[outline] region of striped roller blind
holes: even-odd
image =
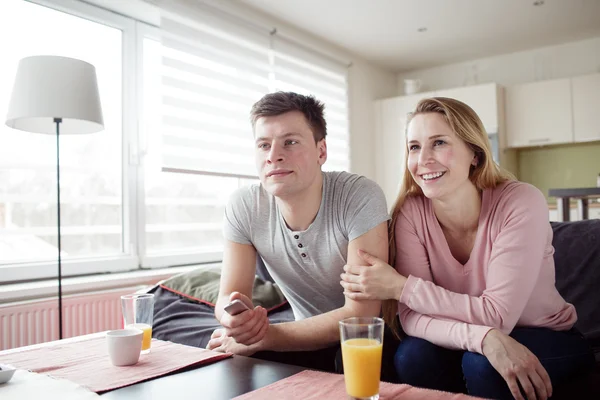
[[[236,21],[203,9],[198,2],[191,0],[178,0],[161,2],[162,88],[162,133],[163,170],[255,178],[254,143],[249,116],[251,106],[265,94],[278,90],[293,91],[304,94],[311,94],[326,104],[328,160],[323,169],[332,170],[348,170],[349,164],[346,67],[322,57],[293,43],[243,21]]]
[[[269,37],[267,33],[228,22],[183,1],[163,2],[161,9],[162,83],[162,129],[163,169],[191,171],[229,176],[256,176],[254,161],[254,144],[249,114],[252,105],[265,94],[269,92]]]
[[[323,170],[349,170],[349,133],[347,91],[347,66],[318,54],[275,34],[273,38],[273,61],[275,84],[275,90],[291,91],[307,95],[313,95],[325,104],[325,116],[327,124],[327,137],[328,159],[323,166]]]

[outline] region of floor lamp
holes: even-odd
[[[19,63],[5,125],[15,129],[30,132],[56,135],[56,163],[58,258],[57,262],[58,274],[58,315],[59,339],[63,339],[62,298],[62,286],[60,192],[60,135],[93,133],[103,130],[104,126],[96,76],[95,67],[87,62],[71,58],[55,56],[34,56],[23,58]]]

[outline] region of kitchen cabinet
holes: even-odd
[[[498,133],[499,129],[499,103],[502,99],[500,97],[501,93],[498,87],[495,83],[490,83],[473,86],[463,87],[443,90],[439,90],[435,92],[436,96],[454,98],[470,106],[478,115],[488,133]]]
[[[407,114],[414,111],[416,107],[420,100],[431,97],[435,96],[437,94],[434,92],[424,92],[422,93],[414,94],[405,96],[397,97],[401,100],[397,104],[397,112],[401,113],[401,118],[404,124],[405,122],[406,124]]]
[[[494,160],[501,166],[514,174],[517,174],[517,155],[515,151],[508,148],[504,118],[505,114],[504,103],[504,88],[494,83],[488,83],[477,85],[435,91],[435,96],[454,98],[470,106],[477,114],[481,120],[485,129],[489,136]]]
[[[571,107],[572,100],[570,79],[558,79],[517,85],[507,88],[505,98],[507,143],[508,147],[514,148],[573,142],[573,117]]]
[[[433,96],[433,92],[426,92],[417,94],[374,101],[375,128],[376,134],[376,149],[375,154],[376,180],[383,190],[387,201],[388,207],[391,208],[397,196],[399,187],[405,168],[406,143],[405,136],[407,114],[413,111],[420,100],[424,98]]]
[[[375,159],[376,157],[376,181],[381,187],[385,195],[388,207],[392,206],[398,191],[400,180],[404,170],[402,161],[405,155],[404,132],[405,117],[402,116],[403,108],[401,97],[393,98],[375,101],[375,114],[376,144]]]
[[[573,133],[575,142],[583,142],[600,140],[600,74],[588,75],[571,78],[573,117]]]

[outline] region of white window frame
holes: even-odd
[[[149,265],[145,265],[144,261],[146,253],[146,238],[145,234],[146,216],[145,187],[145,164],[144,159],[147,152],[147,136],[141,116],[143,115],[144,103],[143,99],[144,77],[143,63],[144,59],[143,47],[145,38],[160,40],[159,28],[137,21],[136,20],[135,33],[135,42],[136,82],[136,89],[135,93],[137,98],[135,113],[139,116],[137,130],[137,154],[135,155],[137,167],[137,175],[135,184],[136,190],[139,195],[135,204],[136,214],[136,218],[134,223],[136,235],[136,249],[140,259],[139,261],[140,267],[149,267]]]
[[[137,238],[137,251],[139,255],[140,268],[147,268],[151,269],[207,263],[218,262],[222,261],[223,251],[212,252],[182,251],[165,252],[149,255],[146,250],[146,211],[144,159],[147,152],[147,136],[142,121],[138,127],[138,151],[135,157],[138,161],[137,188],[138,197],[136,206],[137,210],[136,232]],[[144,39],[151,39],[160,42],[160,28],[136,20],[136,33],[135,37],[136,45],[136,56],[137,86],[136,95],[138,99],[136,113],[142,118],[144,105],[143,64],[144,55],[143,50]],[[164,170],[163,173],[170,173]]]
[[[26,0],[32,3],[121,30],[123,34],[122,50],[123,54],[122,76],[123,80],[122,94],[123,98],[122,125],[122,233],[124,254],[120,256],[75,258],[61,261],[62,271],[63,276],[69,276],[82,275],[105,272],[121,272],[138,268],[139,264],[135,244],[137,234],[134,228],[135,209],[136,193],[136,186],[130,184],[137,172],[136,168],[131,168],[129,155],[136,145],[135,138],[137,119],[133,112],[135,108],[134,88],[136,84],[131,80],[135,75],[135,61],[133,51],[135,47],[135,20],[80,1],[72,0]],[[27,280],[56,278],[57,261],[10,264],[0,266],[1,278],[0,283]]]

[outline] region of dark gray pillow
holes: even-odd
[[[594,347],[600,346],[600,219],[566,222],[550,222],[554,232],[553,245],[555,249],[556,287],[563,297],[577,309],[578,319],[575,327],[581,331]]]

